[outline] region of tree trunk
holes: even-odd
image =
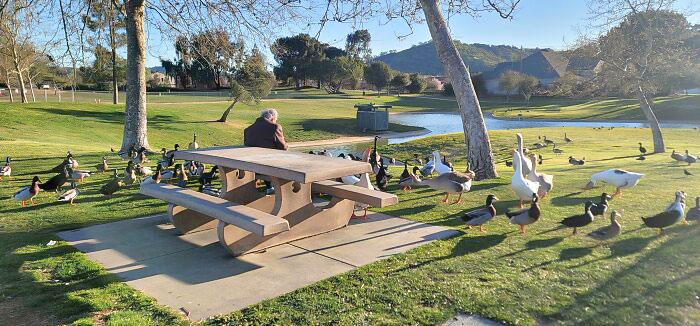
[[[640,103],[640,107],[646,117],[652,132],[653,137],[654,153],[665,153],[665,145],[661,129],[658,120],[653,111],[650,102],[647,97],[641,85],[638,85],[636,92],[638,99]]]
[[[226,122],[229,115],[231,111],[237,102],[237,100],[234,100],[234,101],[224,112],[219,120],[216,121],[218,122]]]
[[[12,93],[12,88],[10,84],[9,72],[6,71],[6,85],[7,83],[8,92],[11,104],[12,103],[14,103],[14,97]]]
[[[28,74],[29,86],[33,102],[36,102],[35,92],[34,91],[33,82],[30,74]]]
[[[127,0],[125,4],[126,10],[127,52],[126,77],[126,82],[128,86],[126,92],[126,107],[125,111],[123,141],[121,148],[121,152],[126,152],[131,148],[150,148],[147,137],[146,81],[145,74],[145,64],[146,58],[145,43],[144,22],[145,0]]]
[[[470,74],[456,48],[440,11],[437,0],[420,0],[435,47],[443,65],[447,77],[451,81],[460,110],[463,126],[469,166],[476,174],[476,179],[480,180],[498,177],[495,166],[489,137],[476,93],[471,80]]]
[[[18,75],[19,87],[21,98],[21,102],[24,103],[28,103],[27,96],[26,98],[24,79],[20,69],[17,54],[14,48],[13,47],[13,51],[15,71]]]
[[[113,104],[118,104],[119,101],[118,96],[118,85],[116,59],[116,42],[115,37],[114,16],[113,3],[114,2],[110,1],[110,26],[109,30],[110,36],[111,56],[112,62],[112,70]]]

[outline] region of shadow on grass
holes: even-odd
[[[501,258],[515,256],[527,251],[539,249],[548,247],[553,246],[562,242],[565,237],[554,237],[552,238],[546,239],[532,240],[526,243],[524,248],[505,255],[501,256]]]
[[[121,111],[93,111],[83,110],[67,109],[63,108],[59,109],[55,108],[36,108],[35,110],[51,114],[63,116],[68,116],[78,118],[85,118],[108,123],[123,124],[124,118],[124,113]],[[147,117],[149,125],[157,126],[160,125],[169,125],[180,121],[174,115],[155,115]]]

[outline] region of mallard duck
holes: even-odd
[[[647,149],[643,146],[641,142],[639,144],[639,152],[643,155],[647,153]]]
[[[11,173],[12,175],[11,158],[8,156],[6,159],[5,165],[0,168],[0,181],[5,177],[12,178]]]
[[[61,202],[68,202],[72,205],[74,205],[74,201],[80,193],[80,192],[77,188],[75,181],[71,181],[71,189],[68,190],[63,193],[58,197],[58,201]]]
[[[547,194],[552,191],[553,187],[553,175],[546,174],[542,173],[537,173],[536,169],[537,165],[537,158],[535,154],[531,153],[529,157],[532,163],[532,169],[528,175],[528,181],[536,182],[540,185],[537,191],[539,197],[542,198],[546,197]]]
[[[509,220],[511,224],[519,225],[519,232],[522,234],[527,234],[525,226],[535,223],[539,218],[541,214],[541,211],[538,203],[539,197],[535,194],[533,194],[530,208],[511,212],[509,211],[504,214]]]
[[[149,176],[153,174],[155,172],[150,167],[142,165],[138,164],[140,165],[136,165],[135,171],[137,175],[138,176]]]
[[[559,155],[563,153],[564,153],[564,151],[556,147],[558,146],[554,143],[553,146],[552,152],[557,155]]]
[[[83,182],[85,178],[90,177],[91,175],[89,171],[81,170],[75,170],[71,167],[67,167],[67,170],[72,180],[77,180],[81,182]]]
[[[675,201],[663,212],[647,218],[641,217],[645,225],[650,228],[658,228],[662,234],[663,232],[664,228],[668,227],[679,222],[683,220],[685,215],[685,205],[684,203],[685,193],[681,191],[677,191]]]
[[[96,170],[98,174],[99,173],[105,172],[109,170],[109,167],[107,162],[107,158],[103,156],[102,158],[102,162],[97,164],[96,166]]]
[[[70,157],[71,159],[72,155],[69,151],[66,157],[62,162],[47,172],[60,173],[63,171],[63,169],[65,166],[70,164],[69,159]]]
[[[671,156],[671,158],[678,162],[686,162],[686,157],[678,153],[674,150],[673,149]]]
[[[116,168],[113,171],[113,178],[100,188],[100,193],[104,195],[105,196],[109,196],[121,189],[121,187],[125,184],[119,179]]]
[[[177,182],[178,186],[182,187],[186,187],[187,183],[189,179],[183,165],[182,164],[178,164],[176,168],[175,175],[177,179],[178,183]]]
[[[598,181],[604,182],[612,185],[616,187],[616,191],[612,196],[613,198],[620,194],[622,188],[631,188],[636,186],[644,174],[636,173],[631,172],[619,169],[611,169],[593,174],[590,181],[583,189],[588,190],[592,189]]]
[[[569,143],[573,141],[572,139],[567,136],[567,133],[565,133],[564,136],[564,141],[567,143]]]
[[[695,197],[696,206],[690,209],[686,214],[685,220],[688,221],[696,221],[700,222],[700,197]]]
[[[547,146],[542,143],[534,143],[532,146],[533,149],[540,149],[545,147]]]
[[[689,154],[689,152],[686,148],[685,153],[685,160],[689,165],[697,162],[697,156]]]
[[[587,236],[595,240],[600,241],[607,241],[612,239],[616,237],[621,234],[621,226],[617,220],[617,218],[621,218],[621,215],[617,211],[613,210],[610,215],[610,225],[602,227],[589,233]]]
[[[195,131],[193,135],[193,140],[192,142],[188,144],[188,149],[191,150],[195,150],[199,148],[199,144],[197,142],[197,134]]]
[[[70,165],[65,165],[62,171],[51,178],[44,183],[42,183],[38,186],[42,189],[40,190],[48,191],[52,191],[56,192],[67,183],[68,179],[71,177],[68,171]]]
[[[155,173],[150,177],[144,179],[140,182],[140,186],[142,186],[148,184],[160,183],[161,181],[161,175],[162,165],[158,163]]]
[[[555,145],[555,142],[554,141],[547,138],[547,136],[543,136],[543,141],[547,146],[550,145]]]
[[[418,176],[413,176],[415,185],[425,185],[435,190],[445,192],[446,195],[442,202],[444,203],[448,203],[450,194],[455,193],[459,193],[459,197],[457,201],[452,204],[457,204],[461,202],[462,194],[469,191],[472,185],[472,181],[475,176],[474,172],[468,169],[464,173],[455,171],[442,174],[434,178],[426,179],[421,180]]]
[[[67,161],[71,168],[76,169],[79,167],[79,163],[78,162],[73,156],[71,152],[69,151],[67,155]]]
[[[514,150],[513,153],[513,164],[516,172],[512,175],[511,186],[520,201],[519,208],[523,209],[523,201],[532,199],[533,195],[537,194],[540,186],[538,182],[534,182],[527,179],[523,176],[521,164],[522,160],[519,152]],[[528,174],[529,175],[532,170],[530,167]]]
[[[595,204],[591,207],[591,213],[595,216],[602,216],[606,213],[609,206],[609,201],[613,198],[606,193],[602,193],[600,198],[600,202]]]
[[[129,161],[125,170],[125,175],[123,179],[123,183],[126,185],[131,185],[135,182],[137,178],[135,170],[132,162],[130,161]]]
[[[434,162],[435,169],[435,173],[436,171],[438,175],[451,172],[453,171],[449,166],[444,163],[438,151],[434,151],[433,153],[433,157],[432,161]]]
[[[574,156],[569,156],[569,158],[568,162],[572,165],[577,166],[581,166],[585,164],[585,156],[583,159],[579,160],[573,157]]]
[[[31,185],[22,188],[15,193],[12,197],[13,200],[21,202],[21,206],[25,206],[27,201],[31,201],[31,204],[35,204],[34,197],[39,193],[41,189],[39,188],[40,180],[38,176],[34,176]]]
[[[412,185],[413,185],[413,181],[412,174],[408,171],[407,164],[408,163],[404,162],[404,169],[400,176],[400,178],[398,184],[404,191],[410,190]],[[417,167],[414,167],[414,171],[417,171]]]
[[[579,215],[570,216],[559,222],[566,227],[573,227],[573,231],[572,235],[577,235],[577,228],[585,226],[593,222],[594,220],[594,216],[591,212],[591,208],[594,202],[591,201],[586,201],[584,208],[584,213]]]
[[[415,178],[412,177],[415,176],[420,175],[420,170],[418,167],[414,166],[412,171],[414,172],[410,173],[409,173],[407,178],[401,178],[399,181],[398,185],[403,189],[407,190],[411,190],[412,188],[413,187],[418,185],[415,182]]]
[[[469,212],[461,216],[462,221],[470,228],[473,226],[479,226],[481,232],[485,232],[483,225],[494,217],[498,213],[493,205],[493,202],[499,199],[492,194],[489,194],[486,199],[485,207],[475,210]]]
[[[414,156],[413,160],[415,165],[420,166],[424,165],[423,164],[423,161],[419,158],[419,154],[414,153],[413,156]]]
[[[131,161],[132,161],[134,165],[144,165],[144,163],[148,162],[148,160],[146,154],[146,147],[142,147],[137,150],[137,151],[133,152],[133,156],[131,157]]]
[[[531,168],[531,164],[530,160],[526,159],[525,153],[523,145],[523,139],[522,134],[518,133],[516,134],[517,144],[517,151],[519,154],[521,164],[519,165],[522,172],[522,176],[526,177],[530,172]],[[527,196],[527,200],[531,199]],[[515,165],[512,166],[515,168]]]

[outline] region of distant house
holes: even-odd
[[[500,77],[507,71],[512,70],[536,77],[539,81],[541,86],[546,88],[551,87],[557,79],[562,77],[567,72],[572,73],[585,78],[590,78],[601,69],[601,60],[578,57],[567,58],[562,53],[549,50],[541,50],[526,57],[519,61],[505,62],[499,64],[492,70],[483,73],[486,88],[489,93],[495,95],[507,95],[508,92],[500,88]]]
[[[151,84],[155,86],[155,85],[163,87],[176,87],[175,79],[169,76],[162,72],[158,71],[154,72],[152,71],[150,76]]]

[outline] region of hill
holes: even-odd
[[[380,55],[374,59],[385,62],[393,69],[404,72],[411,73],[419,73],[429,75],[443,75],[443,68],[432,42],[430,41],[401,51]],[[512,46],[505,45],[467,44],[455,41],[457,47],[466,65],[468,65],[472,72],[481,72],[489,70],[499,63],[506,61],[513,61],[529,55],[539,49],[522,49]]]

